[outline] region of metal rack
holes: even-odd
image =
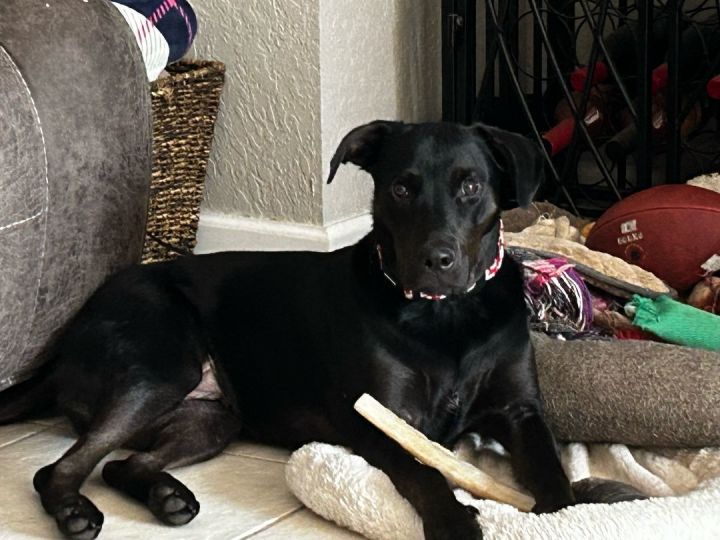
[[[687,176],[720,169],[720,138],[717,116],[704,98],[702,80],[692,85],[680,84],[678,64],[682,29],[704,24],[708,17],[720,16],[720,1],[712,0],[691,2],[679,0],[649,1],[601,0],[442,0],[443,73],[443,119],[469,124],[478,120],[523,133],[537,140],[545,154],[549,181],[543,195],[558,204],[588,215],[596,215],[616,201],[636,191],[658,183],[683,182]],[[604,139],[591,136],[584,121],[597,59],[601,54],[605,57],[620,100],[637,127],[637,149],[629,159],[610,161],[603,151]],[[666,60],[668,68],[668,82],[664,97],[667,120],[667,137],[660,146],[652,141],[651,124],[652,103],[651,77],[654,66],[651,56],[653,20],[661,14],[668,19]],[[605,41],[609,32],[627,23],[637,28],[637,49],[627,54],[637,54],[637,74],[630,91],[613,62]],[[566,100],[575,122],[571,145],[559,155],[552,158],[543,144],[542,134],[553,122],[553,111],[559,100]],[[681,138],[681,126],[692,105],[702,101],[704,120],[689,140]],[[574,100],[568,80],[570,73],[579,65],[588,65],[588,75],[580,96]],[[720,57],[718,53],[701,79],[720,73]],[[484,61],[484,69],[477,70],[478,60]],[[476,40],[477,32],[484,33],[484,40]],[[482,46],[482,57],[478,51],[478,41]]]

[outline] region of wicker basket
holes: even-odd
[[[199,210],[213,137],[214,127],[224,82],[225,66],[218,62],[195,62],[176,63],[166,69],[170,75],[153,83],[151,88],[153,115],[153,170],[151,182],[151,192],[142,261],[147,263],[169,259],[191,252],[195,246]]]

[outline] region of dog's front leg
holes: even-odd
[[[510,453],[514,471],[521,483],[527,487],[535,498],[536,504],[532,511],[539,513],[552,512],[573,504],[575,500],[570,483],[562,467],[554,438],[543,417],[539,402],[512,402],[502,409],[505,424],[504,435],[499,438]]]
[[[411,503],[422,519],[426,540],[473,540],[482,538],[482,533],[473,508],[465,506],[458,502],[443,476],[437,471],[420,463],[397,444],[377,429],[369,425],[353,431],[350,444],[354,451],[372,465],[384,471],[392,481],[399,493]]]
[[[552,512],[575,503],[572,487],[562,467],[555,439],[544,419],[534,360],[534,352],[528,340],[512,343],[504,342],[503,349],[496,352],[500,358],[504,357],[511,359],[498,367],[490,378],[488,387],[489,395],[487,412],[480,413],[483,418],[477,430],[498,440],[510,454],[514,472],[519,481],[531,492],[536,501],[534,511],[538,513]]]

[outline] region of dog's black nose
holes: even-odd
[[[425,265],[428,269],[438,271],[447,271],[451,269],[455,262],[455,253],[450,248],[444,247],[430,249],[426,257]]]

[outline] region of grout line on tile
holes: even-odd
[[[63,423],[64,418],[58,417],[51,420],[49,419],[34,419],[28,420],[28,422],[34,424],[48,427],[57,426]]]
[[[298,507],[288,511],[272,519],[262,523],[245,532],[236,539],[238,540],[246,540],[272,527],[282,521],[303,510],[305,506],[301,504]]]
[[[270,458],[255,455],[251,454],[240,453],[230,452],[224,451],[223,454],[232,456],[245,458],[263,461],[268,462],[276,463],[284,465],[287,465],[288,461],[286,460]]]
[[[33,437],[38,434],[46,431],[52,427],[50,426],[43,426],[42,428],[37,430],[30,433],[25,434],[11,441],[3,442],[5,443],[0,443],[0,449],[5,448],[14,444]]]

